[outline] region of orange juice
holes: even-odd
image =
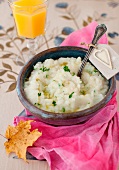
[[[19,0],[14,2],[12,7],[14,19],[15,19],[18,35],[23,37],[30,38],[34,38],[40,35],[43,35],[45,30],[46,12],[47,9],[46,8],[45,0]]]

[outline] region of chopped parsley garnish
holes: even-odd
[[[38,103],[34,103],[34,105],[39,106],[40,106],[42,105]]]
[[[94,71],[95,73],[98,72],[95,68]]]
[[[53,101],[52,103],[55,107],[57,105],[56,102],[57,101]]]
[[[63,112],[65,112],[65,108],[63,106],[62,111]]]
[[[59,88],[60,87],[63,86],[64,88],[64,86],[63,82],[62,84],[58,83]]]
[[[73,76],[76,74],[73,72],[72,75]]]
[[[41,96],[41,93],[38,93],[38,96]]]
[[[94,90],[94,94],[96,91],[97,90]]]
[[[73,98],[72,97],[74,93],[73,91],[69,96],[69,98]]]
[[[59,82],[58,84],[59,88],[61,85]]]
[[[70,68],[69,70],[68,66],[64,66],[63,68],[65,72],[70,72]]]
[[[50,75],[46,75],[46,78],[50,77],[48,76]]]
[[[48,71],[51,69],[43,66],[43,67],[39,69],[43,71],[43,72]]]

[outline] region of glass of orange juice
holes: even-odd
[[[31,55],[37,54],[36,53],[37,44],[36,41],[36,37],[41,36],[45,34],[45,26],[46,20],[47,8],[47,4],[48,0],[8,0],[10,6],[12,10],[14,19],[16,24],[17,32],[18,36],[26,38],[28,40],[27,47],[29,48]]]

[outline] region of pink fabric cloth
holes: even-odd
[[[78,30],[72,33],[65,39],[61,45],[62,46],[67,46],[65,45],[72,46],[79,46],[83,48],[87,48],[87,46],[81,45],[81,42],[86,42],[84,43],[90,44],[93,38],[96,26],[97,26],[97,22],[92,22],[92,23],[80,30]],[[107,44],[108,42],[106,35],[105,33],[99,41],[100,44]]]
[[[117,110],[116,91],[112,98],[105,107],[98,112],[95,116],[85,123],[71,126],[53,127],[55,126],[48,125],[35,119],[33,119],[37,121],[31,123],[31,130],[38,128],[39,131],[42,131],[42,136],[35,142],[33,147],[28,147],[28,151],[39,160],[45,158],[50,166],[51,170],[110,170],[116,170],[118,165],[119,151],[119,131],[118,133],[119,125],[119,114]],[[80,30],[73,33],[64,41],[62,45],[70,45],[79,46],[80,42],[85,41],[83,42],[89,43],[91,42],[94,32],[95,27],[98,25],[95,21],[88,26]],[[18,117],[18,116],[14,118],[14,122],[15,126],[20,120],[27,120],[30,118],[24,117]],[[104,35],[100,43],[107,43],[107,39]],[[28,111],[27,114],[31,114]]]

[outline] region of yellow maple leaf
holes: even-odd
[[[14,127],[9,125],[6,131],[5,137],[9,140],[4,143],[4,144],[7,154],[10,154],[12,152],[16,153],[16,155],[20,158],[24,159],[26,162],[26,151],[28,146],[32,146],[35,141],[43,134],[37,130],[39,129],[36,129],[32,131],[30,131],[31,127],[30,123],[33,121],[31,120],[28,121],[20,121],[18,125]]]

